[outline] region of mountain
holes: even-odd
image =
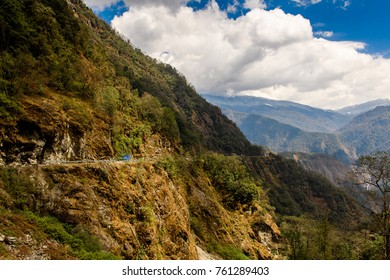
[[[342,127],[347,124],[351,117],[334,112],[315,108],[287,101],[276,101],[263,98],[243,96],[227,97],[204,95],[207,100],[220,107],[225,115],[235,122],[244,134],[252,143],[265,146],[276,152],[287,152],[324,153],[336,157],[344,162],[348,163],[356,159],[356,154],[354,148],[347,145],[339,135],[331,132]]]
[[[381,99],[359,105],[344,108],[336,112],[327,110],[323,110],[287,101],[276,101],[263,98],[243,96],[227,97],[204,95],[207,100],[220,107],[225,115],[235,122],[252,143],[266,146],[277,152],[291,152],[322,153],[333,156],[346,163],[351,163],[361,155],[377,151],[388,150],[388,124],[389,118],[386,107],[377,105],[389,103],[388,99]]]
[[[365,103],[346,107],[335,111],[342,114],[354,115],[355,116],[362,113],[372,110],[379,106],[389,106],[390,104],[390,100],[388,99],[379,99],[371,101]]]
[[[271,147],[274,152],[293,152],[318,153],[331,155],[345,162],[350,162],[355,155],[353,150],[343,143],[342,139],[336,134],[313,132],[308,132],[292,126],[291,125],[283,124],[275,120],[256,115],[249,115],[240,122],[239,127],[252,143]],[[227,116],[231,116],[232,114],[227,113]]]
[[[340,113],[328,110],[324,110],[296,103],[288,101],[281,101],[268,99],[259,97],[245,96],[235,96],[229,97],[221,96],[203,95],[207,101],[219,107],[224,111],[232,111],[241,113],[258,115],[276,120],[281,123],[295,127],[305,131],[314,132],[333,132],[342,127],[349,121],[350,117],[344,115]],[[237,120],[232,120],[238,124]]]
[[[325,220],[333,225],[335,234],[351,229],[363,215],[348,195],[329,181],[305,169],[294,161],[267,152],[262,147],[251,145],[235,124],[224,116],[220,109],[206,102],[173,67],[159,62],[145,55],[120,36],[79,0],[3,0],[0,4],[0,206],[0,259],[197,259],[203,256],[216,259],[276,259],[289,257],[289,247],[280,225],[288,228],[291,214],[305,225],[308,238],[312,238]],[[306,258],[320,258],[326,256],[317,241],[310,239],[310,253]],[[325,253],[327,258],[341,258],[336,249]],[[329,240],[329,248],[339,248],[339,240]],[[361,249],[349,240],[343,240],[352,248]],[[349,258],[356,257],[352,251],[346,253]]]
[[[354,118],[344,127],[338,131],[345,142],[350,146],[355,147],[358,155],[363,155],[378,151],[390,151],[390,106],[379,106],[374,109],[359,115]]]

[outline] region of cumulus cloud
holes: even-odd
[[[205,9],[196,11],[183,5],[174,10],[164,5],[137,6],[112,21],[113,27],[126,36],[138,47],[151,56],[176,67],[202,93],[224,95],[244,94],[268,97],[274,99],[285,99],[325,108],[336,108],[377,98],[390,97],[390,60],[379,57],[375,57],[359,52],[365,47],[363,43],[330,41],[322,38],[316,38],[309,21],[301,16],[288,14],[279,9],[269,11],[256,8],[234,20],[227,16],[227,11],[221,11],[214,0]],[[323,33],[321,37],[332,34]]]

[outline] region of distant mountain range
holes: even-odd
[[[386,99],[375,100],[367,103],[348,107],[335,111],[325,110],[287,101],[277,101],[263,98],[244,96],[225,97],[221,96],[204,95],[206,100],[220,107],[225,115],[236,123],[248,139],[253,143],[266,146],[277,152],[292,152],[321,153],[333,156],[344,162],[351,162],[361,155],[376,151],[390,150],[390,105],[390,100]]]
[[[207,95],[203,95],[207,101],[220,107],[224,112],[243,113],[247,115],[253,114],[258,115],[276,120],[281,123],[290,125],[305,131],[314,132],[333,132],[347,124],[352,117],[335,111],[320,109],[288,101],[281,101],[249,96],[238,96],[230,97]],[[231,119],[237,124],[240,119]]]
[[[357,115],[374,109],[379,106],[390,106],[390,100],[388,99],[378,99],[376,100],[370,101],[365,103],[346,107],[345,107],[341,109],[335,111],[342,114],[347,114],[356,116]]]

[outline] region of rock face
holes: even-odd
[[[248,258],[259,259],[271,259],[279,257],[272,252],[278,247],[275,242],[280,236],[280,232],[271,215],[262,213],[261,207],[245,214],[242,210],[226,210],[220,202],[217,194],[206,178],[195,178],[183,184],[171,179],[167,172],[161,169],[159,162],[149,161],[134,163],[95,163],[24,166],[18,167],[17,172],[21,178],[30,178],[28,189],[20,196],[26,198],[25,207],[44,216],[53,217],[58,221],[73,228],[69,233],[87,232],[98,239],[101,249],[120,258],[131,259],[197,259],[209,256],[216,258],[227,258],[219,252],[223,246]],[[50,219],[44,218],[31,218],[30,214],[15,214],[6,210],[6,215],[0,219],[0,225],[7,230],[15,232],[15,237],[4,236],[5,250],[0,254],[0,258],[26,259],[79,258],[81,256],[66,250],[67,239],[63,237],[58,225],[49,223]],[[18,194],[8,196],[7,202],[0,194],[0,206],[8,203],[7,208],[18,207]],[[16,230],[12,226],[17,219],[17,225],[24,224]],[[27,242],[35,246],[26,247]]]
[[[309,202],[316,209],[313,199],[302,200],[302,196],[310,186],[307,175],[295,165],[265,154],[261,147],[252,146],[232,121],[228,120],[218,108],[207,103],[174,68],[151,59],[122,39],[104,22],[98,19],[80,0],[32,1],[15,0],[16,4],[0,5],[0,14],[4,15],[6,40],[9,44],[0,46],[1,56],[9,63],[2,63],[0,87],[1,118],[0,131],[0,229],[4,235],[17,238],[10,244],[0,243],[0,259],[105,259],[110,258],[133,259],[200,259],[198,247],[210,255],[225,259],[274,259],[283,241],[274,219],[275,209],[270,204],[269,190],[277,202],[283,193],[295,203],[297,215],[303,214]],[[125,162],[102,162],[94,159],[110,159],[128,154],[137,155],[137,161]],[[202,156],[219,152],[222,160],[212,159],[207,167]],[[225,168],[224,173],[213,172],[221,167]],[[237,158],[233,155],[251,156]],[[298,171],[290,178],[291,171]],[[230,180],[216,180],[222,177]]]
[[[33,100],[29,99],[24,100],[24,114],[16,123],[1,127],[4,137],[0,137],[0,165],[11,164],[15,165],[22,164],[52,163],[88,159],[95,159],[112,158],[114,154],[109,137],[109,131],[107,123],[92,116],[90,121],[95,125],[88,127],[82,127],[70,117],[66,113],[62,108],[58,108],[58,104],[52,100],[42,97],[38,97]]]

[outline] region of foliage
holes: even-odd
[[[214,243],[210,244],[207,249],[211,252],[214,252],[220,256],[225,260],[249,260],[251,259],[247,256],[239,249],[234,246],[230,245],[226,245],[218,243]]]
[[[176,116],[174,111],[170,108],[165,107],[163,109],[160,128],[161,133],[169,140],[173,143],[175,143],[179,142],[180,136],[180,131],[178,125],[176,121]]]
[[[105,111],[110,117],[113,117],[117,110],[119,105],[119,101],[120,93],[115,87],[109,86],[103,88],[101,94],[102,104]]]
[[[356,168],[352,171],[353,183],[357,188],[355,188],[355,195],[357,203],[370,214],[371,219],[370,230],[383,237],[384,245],[384,259],[390,259],[390,156],[388,152],[378,152],[366,156],[362,156],[358,159]]]
[[[63,106],[63,110],[69,115],[71,120],[85,130],[88,131],[92,129],[93,120],[93,116],[88,105],[84,102],[78,99],[74,98],[68,98],[64,101]]]
[[[31,219],[37,222],[42,229],[51,237],[62,244],[70,246],[73,253],[80,259],[100,260],[101,259],[119,259],[118,257],[106,251],[102,250],[98,237],[91,235],[86,229],[81,226],[73,227],[72,225],[60,222],[57,218],[51,216],[47,216],[41,217],[35,214],[30,212],[26,212],[26,215]]]
[[[241,204],[250,204],[255,200],[259,199],[261,187],[259,182],[258,182],[252,177],[251,177],[246,168],[240,161],[238,157],[230,156],[225,156],[214,153],[210,153],[200,158],[205,170],[209,175],[215,188],[220,191],[223,196],[224,203],[229,207],[234,208]]]
[[[18,209],[22,210],[29,207],[34,207],[34,196],[39,194],[38,190],[31,180],[27,174],[16,169],[6,167],[8,168],[0,168],[0,187],[2,184],[6,191],[13,199],[13,201],[3,201],[2,203],[5,205],[12,205]]]
[[[181,167],[179,163],[179,160],[174,158],[171,156],[163,156],[159,158],[156,164],[156,166],[164,170],[169,174],[171,178],[176,178],[181,175],[184,175],[183,172],[179,172],[181,171]]]
[[[266,177],[267,179],[264,185],[269,195],[271,204],[276,208],[276,212],[281,215],[292,216],[299,216],[303,214],[309,214],[313,216],[320,216],[324,213],[329,213],[329,218],[330,222],[343,223],[346,221],[352,221],[357,218],[360,212],[358,207],[354,203],[352,199],[340,188],[336,186],[323,176],[314,172],[305,170],[302,166],[298,165],[295,161],[283,158],[280,156],[271,154],[267,157],[251,159],[253,167],[253,171],[261,177]]]
[[[149,125],[145,124],[137,124],[125,132],[125,134],[123,130],[114,130],[113,136],[114,146],[116,151],[118,155],[122,156],[128,154],[140,154],[140,149],[146,138],[151,135],[151,129]],[[119,127],[114,127],[117,128]]]
[[[9,121],[13,120],[15,115],[21,111],[21,107],[17,100],[15,100],[15,98],[10,97],[4,92],[0,91],[0,118],[4,121]]]
[[[294,260],[323,259],[321,260],[328,259],[339,260],[343,259],[347,260],[356,259],[363,257],[359,251],[362,246],[352,238],[348,237],[347,234],[330,223],[326,216],[325,216],[320,219],[307,216],[291,217],[284,217],[281,225],[282,233],[286,239],[288,244],[288,250],[287,254],[289,258]]]
[[[143,222],[145,222],[149,224],[152,224],[155,220],[155,214],[153,208],[149,206],[143,206],[139,208],[137,214],[137,219],[138,219]]]

